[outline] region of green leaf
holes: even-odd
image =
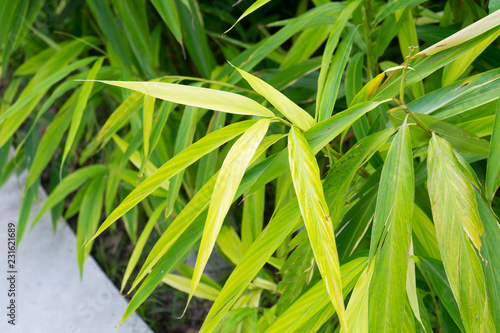
[[[194,272],[188,300],[188,304],[193,294],[196,289],[204,269],[215,244],[216,239],[228,210],[234,198],[244,173],[268,129],[270,123],[270,119],[261,119],[253,125],[237,140],[228,153],[220,170],[211,199],[206,223],[199,250]]]
[[[414,192],[414,184],[413,161],[409,128],[405,120],[393,140],[384,164],[382,171],[372,231],[370,250],[370,259],[375,259],[375,264],[370,291],[369,313],[370,319],[370,327],[380,332],[388,330],[399,332],[402,326],[406,297],[406,277],[411,239],[411,219],[413,214]]]
[[[65,77],[70,73],[86,65],[95,60],[95,56],[90,58],[86,58],[75,62],[70,65],[65,67],[54,73],[51,73],[51,75],[40,82],[38,86],[32,89],[27,92],[23,92],[13,105],[0,115],[0,124],[3,124],[7,118],[12,116],[16,114],[21,111],[41,93],[45,91],[51,86],[59,81]]]
[[[272,0],[256,0],[250,7],[245,10],[245,11],[230,28],[223,33],[223,35],[227,34],[229,31],[233,29],[235,25],[245,17],[252,13],[256,10],[263,6]]]
[[[500,0],[490,0],[488,4],[488,9],[490,14],[494,12],[499,10],[500,8]]]
[[[33,221],[31,228],[36,224],[43,215],[62,200],[66,198],[68,194],[74,191],[89,179],[103,176],[108,170],[107,166],[97,164],[80,168],[63,179],[51,193],[40,209]]]
[[[77,258],[80,275],[80,280],[83,275],[83,265],[86,258],[90,253],[92,245],[84,247],[86,240],[92,236],[97,228],[101,215],[105,182],[99,178],[94,178],[89,184],[83,196],[80,208],[78,219],[76,237],[77,235],[76,246]]]
[[[57,149],[61,140],[64,135],[66,130],[70,124],[72,118],[72,114],[69,110],[76,102],[79,92],[78,90],[70,96],[62,107],[54,119],[47,128],[44,135],[41,139],[26,180],[26,189],[30,187],[39,177],[50,161],[54,153]]]
[[[497,27],[500,23],[500,12],[496,11],[476,22],[470,25],[449,37],[439,42],[416,54],[416,56],[422,55],[429,56],[463,43],[492,29]]]
[[[97,80],[98,82],[134,90],[156,98],[182,104],[235,114],[252,115],[266,117],[274,117],[274,114],[269,110],[253,100],[238,94],[213,89],[162,82],[141,82],[119,81],[107,81]]]
[[[441,259],[441,257],[436,236],[436,231],[433,223],[422,209],[417,205],[415,205],[413,215],[412,222],[413,240],[417,255],[423,256],[439,260]]]
[[[216,65],[215,54],[208,41],[208,35],[205,29],[201,12],[197,0],[176,0],[176,7],[178,12],[184,39],[184,44],[190,57],[196,65],[197,68],[202,77],[209,79],[213,70]]]
[[[312,127],[314,124],[314,119],[305,111],[279,91],[261,79],[246,72],[236,67],[235,68],[250,85],[252,88],[264,97],[277,109],[296,126],[305,131]]]
[[[301,132],[292,126],[289,136],[288,146],[289,150],[289,160],[292,177],[300,208],[309,237],[317,265],[325,283],[328,294],[338,314],[342,327],[347,328],[347,323],[345,319],[345,310],[343,300],[339,261],[332,224],[327,204],[325,199],[318,166],[315,156]]]
[[[184,150],[180,153],[172,158],[131,192],[125,199],[106,219],[91,240],[94,239],[124,214],[129,210],[154,191],[176,174],[190,165],[203,156],[242,133],[255,123],[255,121],[243,121],[225,127],[209,134]]]
[[[358,0],[350,3],[343,10],[339,15],[337,19],[334,24],[323,53],[320,72],[318,79],[317,97],[316,100],[321,102],[323,98],[322,95],[325,94],[331,93],[324,88],[326,83],[333,54],[338,44],[342,31],[347,23],[348,19],[361,3],[362,1]],[[321,106],[320,103],[316,103],[316,109],[315,114],[318,115],[320,114],[319,110]]]
[[[79,129],[81,120],[91,92],[94,84],[93,80],[98,73],[101,67],[105,57],[100,57],[102,58],[97,59],[88,75],[87,80],[83,85],[74,110],[71,125],[67,137],[62,159],[62,163],[63,165],[73,145],[78,129]]]
[[[500,28],[496,33],[490,36],[480,43],[446,66],[443,71],[442,84],[444,87],[456,81],[467,69],[480,54],[494,41],[495,41],[500,34]]]
[[[174,0],[163,1],[159,0],[150,0],[162,18],[165,23],[176,39],[181,46],[183,47],[182,31],[181,28],[179,16],[176,5]]]
[[[121,285],[120,292],[122,292],[130,276],[135,268],[138,261],[143,251],[145,244],[148,239],[162,212],[165,207],[165,204],[161,204],[156,208],[149,218],[140,236],[128,261],[127,265],[122,281]]]
[[[97,136],[95,141],[102,141],[102,146],[122,127],[127,123],[127,121],[132,115],[143,103],[144,95],[140,93],[136,92],[130,95],[111,115],[106,121]]]
[[[207,209],[212,195],[219,172],[216,172],[194,196],[177,216],[167,230],[163,234],[150,252],[144,264],[132,285],[131,290],[135,288],[138,284],[149,272],[156,264],[156,263],[170,251],[180,236],[186,232],[188,228],[192,228],[192,224],[198,221],[198,217]],[[243,179],[237,194],[241,195],[253,182],[263,170],[263,166],[267,165],[264,160],[262,165],[258,164],[248,170],[246,175]],[[284,136],[280,135],[274,135],[265,138],[255,155],[257,157],[264,153],[268,147]]]
[[[172,287],[189,294],[191,279],[178,275],[168,274],[163,278],[163,282]],[[193,295],[200,298],[212,301],[216,299],[219,293],[219,290],[210,285],[205,284],[204,282],[199,283],[197,288],[194,292]]]
[[[429,145],[428,170],[428,185],[431,204],[438,242],[446,274],[458,305],[463,323],[467,330],[474,331],[479,331],[483,328],[490,329],[492,324],[490,314],[487,310],[486,285],[480,261],[470,242],[480,251],[481,247],[480,236],[485,232],[479,216],[473,187],[464,173],[463,167],[457,158],[449,143],[434,134]]]
[[[488,158],[486,178],[485,184],[486,190],[486,195],[488,200],[492,201],[496,191],[500,185],[500,102],[498,102],[495,117],[492,134],[490,142],[490,146]]]
[[[330,309],[327,318],[329,318],[335,313],[333,308],[323,281],[320,281],[315,284],[289,307],[284,313],[279,316],[265,332],[268,333],[291,332],[300,332],[302,327],[316,314],[326,307]],[[343,293],[347,295],[353,288],[360,275],[366,267],[367,261],[367,257],[360,257],[343,264],[340,268],[342,279]]]
[[[276,33],[256,44],[231,60],[231,63],[246,71],[249,71],[282,44],[295,34],[311,24],[323,16],[338,15],[346,5],[340,2],[332,2],[312,9],[300,16],[292,20],[285,26]],[[234,71],[232,67],[228,65],[217,75],[217,80],[229,75],[227,82],[234,84],[240,80],[240,75]]]
[[[368,312],[369,296],[369,292],[371,284],[371,280],[373,275],[374,261],[372,264],[363,271],[358,279],[350,298],[346,311],[346,316],[349,323],[351,323],[350,332],[369,332],[369,322]],[[346,330],[342,330],[342,332],[347,332]]]
[[[151,131],[153,123],[154,107],[155,101],[155,97],[146,96],[144,97],[143,116],[143,137],[144,161],[146,161],[150,153],[150,143]]]
[[[452,289],[450,287],[442,262],[434,259],[421,257],[419,260],[426,272],[432,285],[442,304],[446,309],[456,325],[460,328],[463,333],[465,330],[459,310],[458,306],[454,297]]]
[[[485,229],[485,234],[481,237],[482,247],[481,254],[484,258],[483,265],[483,269],[486,276],[489,308],[491,312],[496,331],[500,331],[500,227],[498,219],[493,212],[485,200],[476,192],[476,199],[478,203],[479,214]]]
[[[317,104],[319,104],[316,115],[319,123],[320,122],[328,118],[332,115],[337,97],[343,73],[350,55],[355,35],[358,29],[357,25],[348,31],[340,44],[338,49],[333,58],[327,75],[325,79],[322,92],[318,95]]]
[[[175,155],[179,153],[192,144],[196,129],[196,125],[199,115],[199,108],[187,107],[184,110],[175,141],[174,154]],[[167,200],[167,204],[165,212],[165,217],[169,217],[173,213],[174,206],[179,194],[183,179],[185,170],[183,170],[173,177],[170,184]]]

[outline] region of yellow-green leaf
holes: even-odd
[[[184,292],[188,294],[190,289],[189,287],[191,283],[191,279],[178,275],[168,274],[163,278],[163,282],[172,287],[176,289]],[[220,290],[217,289],[210,285],[206,284],[202,282],[198,284],[198,286],[193,295],[200,298],[212,301],[216,299],[218,295]]]
[[[351,326],[350,325],[349,331],[344,330],[341,332],[368,332],[369,323],[368,312],[369,289],[371,285],[371,278],[372,280],[374,261],[372,264],[364,270],[358,280],[350,298],[346,311],[346,317]]]
[[[484,232],[483,225],[479,217],[478,209],[473,186],[464,174],[462,166],[450,144],[433,133],[429,146],[428,169],[428,186],[434,222],[439,246],[447,278],[459,308],[463,323],[467,331],[478,332],[485,328],[493,331],[490,315],[487,309],[486,288],[485,279],[480,260],[474,250],[472,243],[479,251],[481,247],[480,237]]]
[[[500,25],[500,11],[497,11],[470,25],[465,28],[420,52],[416,56],[422,55],[425,56],[429,56],[450,48],[463,43],[475,37]]]
[[[98,82],[134,90],[156,98],[176,103],[188,105],[218,111],[236,114],[261,116],[262,117],[275,117],[272,112],[255,101],[251,99],[241,95],[224,91],[200,87],[162,82],[145,82],[123,81],[108,81],[96,80]]]
[[[94,239],[112,224],[142,200],[161,186],[177,173],[186,168],[202,157],[228,141],[239,135],[251,126],[256,121],[243,121],[225,127],[209,134],[184,150],[172,158],[131,192],[123,201],[107,218],[100,227],[92,239]]]
[[[230,28],[223,33],[223,35],[227,34],[233,27],[245,17],[252,13],[259,8],[271,1],[272,0],[257,0],[246,10],[245,11]]]
[[[342,327],[347,328],[347,322],[345,319],[345,311],[343,299],[340,269],[334,234],[327,203],[325,199],[319,171],[315,156],[308,144],[302,133],[293,126],[290,132],[288,145],[289,149],[289,160],[293,183],[298,200],[300,209],[309,237],[316,261],[323,279],[329,296],[338,314]]]
[[[296,126],[305,131],[312,127],[314,124],[314,119],[304,110],[289,99],[283,94],[272,86],[259,78],[244,71],[236,67],[235,68],[250,85],[253,89],[264,97],[277,109]]]
[[[259,145],[267,131],[270,123],[270,119],[262,119],[249,128],[236,142],[231,148],[224,161],[218,176],[212,196],[208,212],[207,220],[205,226],[195,267],[188,300],[188,304],[196,289],[211,253],[225,217],[233,201],[235,195],[246,169],[250,163]]]
[[[411,230],[411,219],[413,214],[414,192],[414,183],[413,160],[409,128],[406,119],[392,142],[382,170],[372,231],[370,250],[370,260],[375,260],[375,264],[369,296],[369,305],[370,327],[377,332],[400,332],[402,328],[406,297],[406,275],[410,248]]]
[[[144,100],[143,113],[143,138],[144,160],[146,160],[149,155],[150,138],[153,121],[155,98],[150,96],[145,96]]]

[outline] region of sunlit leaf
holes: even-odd
[[[232,202],[244,173],[268,129],[270,123],[270,119],[262,119],[250,127],[234,144],[226,157],[219,173],[209,207],[207,219],[199,250],[189,295],[188,304],[196,289],[204,269],[212,251],[218,234],[228,210]]]
[[[347,323],[345,319],[345,310],[343,300],[340,272],[340,268],[333,227],[330,217],[328,206],[325,199],[318,166],[314,155],[302,133],[293,126],[289,135],[288,148],[289,146],[289,160],[292,177],[300,208],[318,267],[325,283],[328,294],[339,316],[341,322],[341,326],[347,328]]]

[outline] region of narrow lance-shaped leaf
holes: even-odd
[[[150,252],[146,260],[132,285],[131,290],[135,288],[140,282],[165,254],[171,249],[182,234],[186,232],[203,212],[208,208],[218,175],[219,171],[217,171],[203,186],[193,197],[187,204],[160,238]],[[257,157],[264,153],[264,151],[282,137],[282,135],[272,135],[265,137],[254,156],[253,163]],[[252,181],[247,181],[249,182],[240,184],[240,188],[238,194],[242,194]],[[256,179],[251,174],[248,177],[252,180]],[[259,164],[254,169],[260,170]],[[246,180],[243,177],[243,182]]]
[[[136,244],[128,262],[122,281],[120,292],[122,292],[140,257],[147,240],[148,240],[149,236],[160,216],[166,204],[161,204],[154,210],[144,228]]]
[[[102,207],[104,190],[105,188],[105,182],[99,178],[95,178],[91,182],[86,190],[82,200],[78,218],[77,231],[77,240],[76,244],[77,248],[77,258],[80,274],[80,278],[82,278],[83,272],[83,265],[85,260],[90,253],[91,249],[91,246],[83,247],[86,240],[92,236],[98,225],[100,219]]]
[[[343,10],[337,18],[335,22],[330,35],[326,44],[322,59],[320,73],[318,78],[317,101],[321,101],[323,99],[322,95],[325,93],[329,93],[324,90],[325,83],[327,78],[327,74],[329,71],[330,65],[334,51],[337,46],[342,32],[349,18],[352,14],[362,2],[361,0],[350,2]],[[319,115],[320,104],[318,102],[316,105],[316,110],[315,114]]]
[[[190,145],[191,145],[195,134],[196,122],[198,119],[198,108],[187,106],[184,110],[175,141],[174,154],[175,155],[179,153]],[[169,189],[167,200],[167,205],[165,211],[165,217],[169,217],[172,213],[179,194],[183,179],[185,170],[183,170],[173,177],[172,176],[171,185]]]
[[[335,313],[323,281],[318,281],[295,301],[291,306],[287,308],[285,312],[279,316],[265,332],[266,333],[297,332],[311,332],[316,330],[305,330],[304,326],[309,320],[314,319],[317,314],[324,309],[328,310],[330,318]],[[340,267],[342,279],[343,290],[344,294],[349,294],[354,287],[359,277],[363,272],[367,264],[367,257],[358,257],[345,263]]]
[[[374,262],[372,261],[371,265],[366,268],[361,274],[351,295],[346,311],[346,317],[351,326],[349,331],[342,330],[342,332],[368,332],[369,322],[368,313],[369,291],[373,274]]]
[[[179,16],[176,5],[174,0],[163,1],[159,0],[150,0],[162,18],[165,23],[176,39],[183,49],[182,29],[181,29]]]
[[[144,160],[143,164],[149,155],[150,140],[152,124],[153,124],[153,118],[154,110],[155,98],[150,96],[145,96],[144,100],[143,113],[143,137]]]
[[[418,53],[416,56],[422,55],[425,56],[429,56],[447,49],[465,42],[483,33],[500,25],[500,11],[497,11],[470,25],[449,37],[437,43]]]
[[[320,98],[317,102],[319,106],[317,117],[319,122],[327,119],[332,115],[339,89],[343,73],[352,49],[354,37],[358,29],[358,25],[349,30],[343,39],[333,59],[325,81],[323,91],[319,96]]]
[[[121,81],[105,81],[97,80],[100,82],[137,91],[160,99],[182,104],[224,112],[236,114],[251,115],[265,117],[275,117],[272,112],[255,101],[251,99],[241,95],[224,91],[200,87],[160,82],[143,82]]]
[[[297,200],[294,196],[292,201],[280,208],[260,235],[245,253],[241,261],[232,273],[210,311],[202,328],[202,332],[212,332],[237,299],[242,293],[287,236],[302,224],[300,218],[300,211]],[[334,166],[324,181],[326,203],[333,203],[342,202],[341,207],[345,202],[341,198],[345,196],[346,191],[360,165],[364,164],[387,140],[395,129],[391,128],[364,138],[356,146],[355,152],[343,156]],[[335,214],[334,207],[329,206],[331,214]],[[322,280],[321,285],[326,289]],[[327,301],[331,303],[329,296]],[[333,216],[331,221],[335,222]]]
[[[476,199],[478,203],[478,210],[485,229],[485,233],[482,237],[482,248],[481,255],[486,260],[482,262],[487,281],[488,301],[494,324],[497,332],[500,331],[500,227],[499,222],[488,203],[476,192]]]
[[[312,127],[314,124],[314,119],[304,110],[289,99],[283,94],[272,86],[259,78],[244,71],[236,67],[235,68],[250,85],[253,89],[264,97],[277,109],[296,126],[305,131]]]
[[[223,35],[227,34],[235,25],[245,17],[252,13],[264,5],[271,1],[272,0],[257,0],[248,8],[247,9],[228,30],[223,33]],[[239,3],[241,0],[237,2]]]
[[[270,119],[262,119],[249,128],[236,142],[231,148],[224,161],[218,176],[212,196],[208,212],[207,220],[203,234],[192,280],[188,302],[189,303],[200,280],[201,276],[215,244],[216,239],[226,215],[229,209],[246,169],[268,129],[270,123]]]
[[[448,281],[442,262],[438,260],[429,258],[423,258],[419,257],[417,263],[421,264],[418,266],[420,270],[425,271],[440,301],[440,307],[444,307],[448,313],[448,314],[459,328],[461,332],[466,332],[462,320],[461,321],[459,310]]]
[[[369,297],[369,307],[370,327],[379,332],[391,331],[400,332],[402,328],[406,297],[406,274],[410,248],[411,226],[414,198],[414,182],[413,161],[409,128],[406,119],[392,142],[382,171],[372,231],[370,250],[370,260],[376,260]]]
[[[44,93],[47,89],[49,87],[56,83],[65,77],[72,72],[86,65],[95,60],[95,57],[85,58],[86,59],[79,60],[53,73],[40,82],[28,92],[23,91],[23,92],[13,105],[12,105],[0,115],[0,124],[3,124],[6,119],[23,110],[41,93]]]
[[[82,89],[78,98],[75,109],[73,112],[73,116],[70,128],[68,133],[67,140],[65,146],[63,155],[61,165],[63,165],[72,147],[74,141],[86,106],[92,89],[94,84],[94,81],[86,81],[83,85]],[[87,79],[92,80],[96,77],[101,67],[105,57],[100,57],[94,64],[88,75]]]
[[[500,184],[500,100],[497,105],[497,106],[493,128],[490,144],[488,160],[485,186],[487,199],[491,201]]]
[[[124,200],[105,220],[91,240],[95,238],[128,211],[166,182],[173,176],[190,165],[203,156],[242,133],[252,125],[256,121],[245,121],[230,125],[209,134],[192,145],[171,159],[143,182],[127,196]]]
[[[329,296],[339,316],[341,326],[347,329],[347,322],[345,319],[345,311],[343,299],[340,269],[333,228],[327,204],[325,199],[319,171],[315,156],[301,132],[292,126],[289,136],[289,160],[293,183],[298,200],[300,209],[309,237],[316,261],[325,284]]]
[[[487,311],[486,288],[484,276],[480,261],[473,248],[472,243],[479,251],[481,247],[480,236],[485,232],[478,213],[478,209],[473,187],[465,175],[467,174],[448,142],[433,133],[429,146],[428,169],[428,186],[437,239],[447,277],[459,308],[463,323],[467,331],[478,332],[486,328],[493,332],[489,311]]]
[[[102,176],[107,170],[108,172],[108,167],[103,165],[90,165],[92,166],[83,167],[72,173],[62,180],[52,192],[44,203],[40,210],[34,219],[31,226],[33,229],[34,226],[44,214],[62,200],[70,193],[74,191],[89,179]]]
[[[414,255],[413,248],[413,240],[411,240],[411,244],[409,254],[408,267],[406,279],[406,290],[408,297],[408,301],[413,313],[415,317],[421,325],[425,328],[421,318],[420,310],[418,302],[418,299],[416,283],[415,262],[412,256]]]

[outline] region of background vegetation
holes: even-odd
[[[0,184],[14,173],[28,172],[18,226],[18,238],[45,213],[51,213],[54,228],[63,215],[74,227],[77,234],[77,258],[80,268],[91,250],[113,281],[132,298],[123,320],[137,309],[156,331],[164,331],[184,322],[205,332],[365,331],[454,332],[500,331],[500,200],[495,194],[500,182],[500,122],[498,100],[500,94],[499,1],[462,0],[436,1],[278,1],[114,0],[60,1],[24,0],[0,2],[1,91],[0,120]],[[213,249],[233,268],[230,276],[218,276],[218,282],[202,274]],[[50,195],[33,221],[28,217],[41,185]],[[193,295],[214,303],[194,303],[180,320],[176,320]],[[198,256],[194,269],[184,263],[191,254]],[[12,145],[16,156],[8,157]]]

